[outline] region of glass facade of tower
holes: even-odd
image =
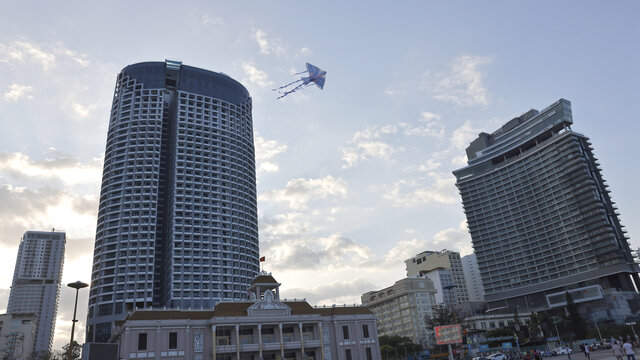
[[[183,65],[178,61],[140,63],[128,66],[118,75],[112,106],[105,156],[89,301],[87,341],[105,341],[110,335],[113,321],[124,319],[128,311],[137,307],[210,308],[219,301],[246,297],[246,289],[259,270],[258,234],[254,151],[250,95],[243,86],[226,75]]]
[[[591,301],[591,312],[603,311],[602,317],[619,321],[627,315],[634,315],[639,311],[637,297],[631,278],[638,285],[638,266],[634,263],[627,239],[588,138],[571,130],[573,120],[569,101],[562,99],[540,112],[532,110],[512,120],[492,134],[483,133],[467,148],[468,166],[454,172],[462,199],[485,292],[485,297],[490,309],[543,310],[563,305],[566,291],[571,292],[576,303]],[[615,298],[614,292],[619,296],[615,311],[606,311]],[[620,306],[620,298],[626,299]]]

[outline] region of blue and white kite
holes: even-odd
[[[309,63],[306,63],[307,70],[293,75],[298,75],[308,73],[308,76],[302,77],[300,79],[272,90],[276,91],[284,89],[290,86],[295,84],[300,83],[292,89],[288,90],[280,91],[281,94],[277,99],[283,98],[287,95],[303,88],[312,84],[314,84],[323,90],[326,76],[326,72],[315,66]]]

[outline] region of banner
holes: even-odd
[[[438,345],[446,344],[461,343],[462,339],[461,325],[447,325],[443,326],[438,326],[434,329],[436,336],[436,341]]]

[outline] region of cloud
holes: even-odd
[[[476,105],[488,105],[490,102],[490,96],[489,92],[483,83],[486,73],[480,69],[484,66],[491,63],[492,59],[488,57],[465,55],[454,59],[448,72],[436,74],[435,76],[426,76],[426,83],[425,87],[431,90],[434,94],[434,98],[441,101],[463,106]]]
[[[361,295],[365,292],[380,288],[373,283],[367,280],[361,279],[354,279],[347,281],[336,281],[315,287],[297,288],[292,288],[282,291],[281,297],[288,297],[305,298],[311,304],[347,304],[355,302],[359,304]]]
[[[405,260],[410,258],[416,254],[420,252],[425,250],[425,241],[416,239],[412,239],[410,240],[403,240],[398,242],[396,246],[395,246],[386,253],[384,257],[384,262],[387,264],[392,265],[400,262],[401,263]]]
[[[266,54],[274,54],[279,56],[283,55],[287,52],[283,47],[279,45],[274,41],[267,38],[266,33],[259,29],[254,29],[252,36],[257,42],[261,53]]]
[[[88,66],[90,63],[86,55],[67,48],[60,42],[53,45],[41,45],[25,41],[14,41],[7,44],[0,44],[0,62],[4,62],[10,64],[17,63],[25,61],[35,63],[41,66],[42,70],[46,71],[56,66],[59,55],[84,67]]]
[[[212,16],[208,14],[204,14],[201,18],[201,23],[204,25],[220,25],[224,24],[224,20],[221,17],[217,16]]]
[[[321,267],[330,267],[335,270],[336,268],[355,267],[367,261],[371,255],[369,248],[349,238],[339,234],[332,234],[325,237],[309,237],[291,238],[286,241],[273,242],[264,248],[264,252],[269,254],[270,260],[270,264],[282,270],[287,269],[303,269],[308,270],[317,269]]]
[[[473,252],[472,244],[466,221],[462,221],[459,226],[445,229],[440,231],[434,235],[433,243],[434,247],[450,249],[460,252],[462,256],[470,254]]]
[[[467,148],[472,140],[476,138],[480,132],[479,130],[474,128],[468,120],[462,126],[456,129],[452,133],[451,138],[451,142],[455,147],[456,149],[463,150]]]
[[[248,76],[248,81],[252,82],[260,87],[273,87],[273,82],[268,79],[268,75],[263,71],[255,67],[252,63],[248,62],[242,62],[242,68],[246,76]]]
[[[23,232],[27,230],[38,230],[55,228],[67,230],[68,234],[73,234],[78,237],[87,238],[94,236],[97,208],[97,197],[75,195],[65,190],[50,188],[42,188],[34,190],[6,185],[1,185],[0,190],[0,201],[3,205],[0,209],[0,231],[4,234],[1,245],[10,246],[15,246]]]
[[[302,56],[309,56],[313,53],[311,49],[304,47],[300,49],[299,52]]]
[[[290,180],[286,185],[284,189],[273,190],[262,194],[258,197],[263,201],[280,202],[286,202],[291,209],[298,210],[302,210],[306,208],[307,202],[313,199],[324,199],[331,196],[339,196],[344,197],[347,193],[346,181],[340,178],[335,178],[329,175],[322,178],[316,179],[309,179],[299,178]]]
[[[257,134],[254,137],[255,155],[257,166],[257,173],[271,173],[276,172],[280,169],[278,164],[270,160],[276,156],[286,151],[288,147],[286,144],[282,144],[275,140],[267,140]]]
[[[430,172],[437,169],[441,166],[441,162],[437,161],[434,159],[429,159],[422,163],[420,164],[416,166],[417,165],[410,166],[405,168],[404,171],[409,172],[411,171]]]
[[[430,136],[438,138],[442,138],[445,133],[444,125],[441,123],[439,115],[429,112],[422,112],[418,124],[400,123],[400,127],[404,128],[404,134],[408,136]]]
[[[389,201],[396,207],[409,207],[422,205],[439,204],[457,204],[459,201],[455,186],[455,179],[452,175],[445,173],[438,173],[430,172],[427,177],[423,177],[412,179],[402,179],[389,186],[384,186],[384,191],[383,198]]]
[[[57,179],[68,185],[87,184],[99,184],[101,180],[102,170],[102,158],[94,158],[88,163],[82,163],[77,158],[58,152],[53,148],[49,148],[50,157],[39,161],[35,161],[25,154],[20,153],[0,152],[0,175],[9,178],[21,179],[29,177],[41,180],[52,179]]]
[[[386,142],[380,140],[381,136],[397,134],[397,127],[393,125],[385,125],[383,126],[370,126],[361,131],[356,132],[350,142],[351,146],[339,148],[342,153],[342,159],[344,163],[342,167],[344,169],[351,167],[363,160],[379,159],[387,161],[391,160],[393,154],[405,150],[401,147],[396,147]]]
[[[28,99],[33,99],[33,95],[30,95],[33,89],[31,86],[26,85],[22,85],[14,83],[9,86],[8,91],[4,95],[5,100],[8,101],[17,102],[21,98],[25,97]]]

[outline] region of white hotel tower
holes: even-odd
[[[26,231],[20,242],[7,309],[7,314],[14,315],[34,314],[36,318],[36,327],[32,349],[22,349],[26,353],[33,353],[33,359],[37,355],[50,351],[52,346],[61,280],[63,267],[66,237],[65,232]]]
[[[247,90],[238,82],[224,74],[183,65],[175,61],[139,63],[125,67],[117,77],[108,132],[98,217],[87,324],[87,341],[103,342],[109,338],[113,324],[135,308],[164,307],[188,309],[212,308],[217,302],[245,298],[247,288],[259,271],[258,235],[254,149],[251,99]]]

